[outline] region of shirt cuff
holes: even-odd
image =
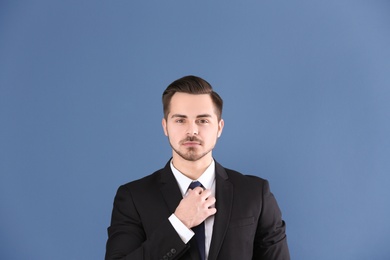
[[[194,236],[194,232],[190,229],[185,226],[173,213],[168,219],[184,243],[187,244],[192,237]]]

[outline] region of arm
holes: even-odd
[[[254,250],[253,259],[264,260],[289,260],[290,258],[285,231],[285,223],[282,219],[282,215],[275,198],[271,192],[267,181],[265,181],[263,185],[262,208],[254,243]]]
[[[188,249],[188,246],[183,242],[170,223],[168,219],[166,219],[157,224],[155,229],[147,235],[145,230],[143,221],[134,203],[131,193],[125,186],[121,186],[118,190],[115,198],[110,227],[108,229],[108,239],[106,247],[106,260],[117,259],[130,260],[137,260],[160,259],[164,256],[170,256],[170,259],[176,259]]]

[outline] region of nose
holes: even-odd
[[[198,135],[198,127],[196,123],[190,123],[187,130],[187,135],[191,135],[190,136],[194,135]]]

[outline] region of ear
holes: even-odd
[[[218,130],[217,134],[218,138],[221,136],[224,125],[224,121],[225,120],[221,119],[218,124]]]
[[[162,127],[165,135],[168,136],[167,125],[166,119],[164,117],[162,120]]]

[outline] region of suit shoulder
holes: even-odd
[[[250,175],[244,174],[234,170],[225,168],[225,170],[228,176],[229,180],[233,183],[236,188],[239,188],[243,190],[258,190],[258,191],[263,189],[264,187],[266,190],[269,185],[268,180],[265,179],[254,175]]]
[[[158,182],[160,178],[162,169],[160,169],[149,175],[143,177],[139,179],[131,181],[127,183],[120,186],[119,189],[129,189],[134,190],[143,189],[150,186],[156,185]]]
[[[258,176],[248,174],[244,174],[235,170],[225,168],[226,173],[227,173],[229,178],[236,180],[246,181],[260,183],[268,182],[267,180]]]
[[[234,191],[238,197],[243,198],[261,198],[270,191],[269,183],[266,179],[253,175],[249,175],[230,169],[225,169],[227,176],[226,181],[230,182],[234,186]]]

